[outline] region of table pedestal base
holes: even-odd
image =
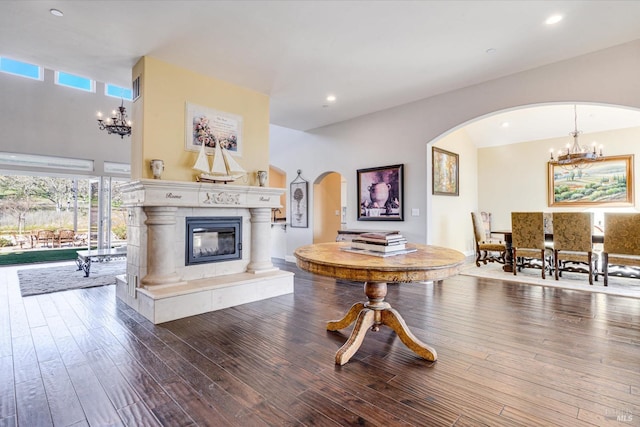
[[[337,352],[335,358],[336,364],[343,365],[353,356],[363,342],[367,330],[378,331],[380,325],[385,325],[394,330],[400,339],[408,348],[421,357],[430,361],[434,361],[438,358],[436,351],[416,338],[410,331],[401,315],[384,300],[387,293],[387,282],[366,282],[363,288],[368,299],[368,303],[355,303],[341,320],[327,322],[327,330],[334,331],[348,327],[355,321],[354,329],[346,342]]]

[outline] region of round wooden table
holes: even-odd
[[[429,245],[407,244],[407,249],[417,249],[412,253],[383,257],[347,252],[340,248],[350,248],[350,242],[334,242],[302,246],[294,251],[298,267],[309,272],[340,279],[365,282],[364,291],[369,301],[355,303],[342,319],[327,322],[327,330],[334,331],[345,328],[355,321],[354,328],[348,340],[337,352],[335,358],[337,364],[343,365],[353,356],[360,346],[368,329],[378,331],[380,325],[385,325],[393,329],[404,344],[415,353],[425,359],[432,361],[437,359],[436,351],[416,338],[410,331],[401,315],[384,300],[387,293],[387,282],[406,282],[439,281],[458,274],[466,258],[461,252],[447,248]]]

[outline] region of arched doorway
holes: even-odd
[[[314,182],[313,201],[313,243],[322,243],[335,241],[338,230],[342,227],[344,207],[346,208],[346,182],[340,173],[334,172],[328,172],[323,174]]]

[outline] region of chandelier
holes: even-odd
[[[106,130],[110,134],[120,135],[122,140],[126,134],[126,136],[131,136],[131,121],[127,120],[126,110],[124,106],[124,100],[122,100],[122,105],[118,107],[118,111],[114,110],[112,112],[112,117],[104,119],[103,120],[101,112],[97,112],[99,128],[101,130]]]
[[[602,159],[602,145],[600,145],[598,154],[596,151],[596,143],[594,142],[591,148],[580,145],[578,141],[578,135],[582,133],[577,127],[577,108],[574,104],[574,131],[569,134],[573,137],[573,144],[568,143],[565,150],[557,150],[557,158],[554,158],[554,153],[552,148],[550,151],[550,164],[560,166],[565,169],[583,169],[591,166],[592,162]]]

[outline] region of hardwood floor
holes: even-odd
[[[341,367],[334,364],[334,355],[351,331],[327,332],[325,321],[340,318],[354,302],[363,301],[362,284],[338,281],[302,272],[292,264],[277,264],[296,273],[294,294],[157,325],[152,324],[115,298],[114,285],[22,298],[18,290],[16,268],[0,268],[0,426],[112,426],[283,426],[287,425],[456,426],[513,426],[558,425],[563,426],[640,425],[640,299],[592,294],[460,276],[439,284],[389,285],[387,300],[398,309],[415,335],[437,349],[439,359],[434,364],[415,357],[388,328],[368,333],[361,347],[349,363]]]

